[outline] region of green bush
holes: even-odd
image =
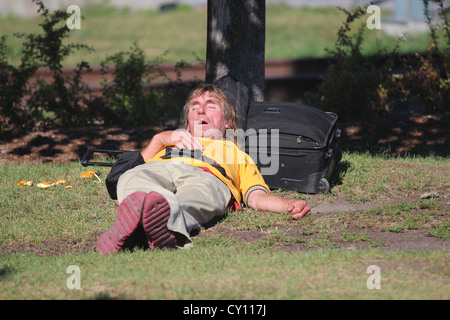
[[[90,51],[94,49],[81,44],[63,44],[63,39],[68,38],[70,30],[66,27],[66,19],[70,16],[66,12],[58,10],[50,13],[41,0],[33,0],[39,7],[38,12],[44,20],[40,24],[43,34],[20,34],[19,37],[25,38],[25,43],[30,49],[39,66],[48,68],[52,76],[52,83],[46,83],[40,80],[31,92],[31,95],[27,102],[28,107],[31,111],[32,120],[37,124],[44,123],[52,123],[60,125],[64,125],[77,124],[86,122],[87,107],[86,103],[87,101],[84,97],[90,93],[89,88],[81,83],[81,77],[83,73],[90,71],[89,65],[85,62],[80,62],[74,72],[73,77],[64,78],[62,70],[62,61],[76,50],[86,49]]]
[[[188,67],[190,66],[183,62],[176,63],[175,70],[178,76],[177,80],[171,81],[161,68],[161,58],[151,62],[146,62],[143,50],[136,43],[131,47],[129,52],[120,52],[107,57],[101,64],[101,73],[106,74],[112,66],[113,79],[110,81],[104,80],[102,92],[103,94],[104,111],[103,118],[106,123],[112,124],[135,125],[164,124],[166,120],[179,116],[186,95],[191,85],[185,85],[181,84],[181,69]],[[162,81],[166,84],[158,88],[149,86],[156,79]],[[183,100],[176,98],[181,96]]]
[[[307,97],[313,105],[338,113],[341,119],[365,118],[373,115],[374,112],[383,110],[384,107],[379,95],[379,90],[382,77],[387,71],[387,67],[383,67],[378,70],[374,62],[374,58],[369,58],[364,56],[361,51],[361,46],[364,36],[364,32],[366,28],[365,24],[361,24],[357,31],[353,33],[351,32],[354,24],[358,22],[366,13],[365,8],[359,7],[350,11],[340,8],[348,16],[338,31],[334,49],[326,49],[329,54],[335,59],[328,69],[327,76],[319,86],[317,91],[313,93],[309,93]]]
[[[0,39],[0,120],[5,125],[10,125],[17,128],[22,123],[27,123],[29,118],[29,110],[23,107],[22,100],[25,95],[30,91],[27,85],[29,80],[38,68],[38,64],[33,61],[31,51],[28,46],[24,46],[23,55],[19,67],[14,67],[7,62],[6,55],[6,37],[2,36]]]
[[[38,34],[15,34],[16,37],[24,39],[22,46],[22,63],[17,67],[10,65],[6,58],[6,37],[0,38],[0,119],[2,126],[12,127],[16,129],[27,129],[49,125],[74,125],[94,122],[127,125],[161,124],[166,120],[179,115],[183,103],[173,96],[183,92],[184,98],[190,85],[182,85],[180,79],[181,69],[187,67],[187,63],[179,62],[175,68],[179,79],[171,82],[160,68],[161,59],[147,63],[143,52],[136,43],[129,52],[122,52],[109,56],[101,64],[103,73],[107,72],[109,68],[113,68],[113,78],[111,82],[105,80],[102,92],[102,98],[94,97],[91,90],[82,80],[83,73],[92,72],[89,64],[81,60],[70,76],[63,76],[62,61],[76,50],[86,49],[91,52],[93,48],[80,44],[65,44],[64,39],[68,37],[70,31],[66,25],[66,20],[70,15],[62,11],[49,12],[41,0],[33,0],[38,6],[38,11],[43,21],[39,24],[43,32]],[[38,68],[47,68],[51,74],[51,82],[38,79],[35,84],[30,81]],[[151,81],[156,78],[165,81],[166,85],[160,88],[150,87]]]
[[[352,32],[353,25],[362,19],[366,13],[365,8],[359,7],[350,11],[339,9],[346,13],[347,17],[338,31],[335,47],[327,50],[333,58],[333,62],[329,66],[327,76],[319,86],[315,92],[311,92],[306,95],[308,102],[324,109],[338,113],[342,120],[369,118],[375,115],[389,112],[394,108],[403,104],[409,107],[421,105],[426,112],[449,111],[450,91],[450,56],[449,52],[450,44],[450,29],[447,15],[442,0],[435,0],[439,5],[439,17],[442,22],[440,26],[433,23],[429,10],[429,0],[424,0],[425,6],[425,14],[431,33],[431,43],[429,53],[425,56],[416,54],[411,57],[402,57],[398,49],[401,39],[390,53],[380,48],[378,55],[368,57],[361,54],[361,45],[364,39],[365,23],[362,23],[357,32]],[[441,27],[446,39],[446,48],[439,47],[436,30]]]
[[[389,92],[391,101],[396,102],[422,103],[427,113],[449,111],[450,91],[450,26],[447,14],[448,8],[444,8],[443,1],[439,0],[433,1],[439,4],[438,17],[441,22],[440,27],[442,28],[444,37],[444,48],[439,45],[437,31],[440,25],[433,23],[431,15],[429,11],[429,0],[424,0],[425,7],[424,14],[430,29],[431,37],[431,43],[427,56],[422,56],[417,54],[413,57],[403,62],[403,73],[393,76]]]
[[[4,93],[0,111],[4,119],[5,124],[10,124],[14,127],[22,129],[49,124],[65,125],[82,123],[86,121],[87,107],[87,97],[90,93],[89,88],[81,82],[82,74],[91,70],[86,62],[80,62],[72,77],[64,77],[62,70],[62,61],[75,50],[86,49],[90,51],[94,49],[84,45],[76,44],[63,44],[63,40],[68,37],[69,30],[66,25],[66,20],[69,16],[66,12],[58,10],[50,13],[41,0],[33,0],[38,6],[38,12],[43,20],[39,25],[43,32],[39,34],[14,34],[19,38],[24,38],[20,67],[16,68],[8,64],[5,57],[5,38],[2,38],[0,49],[0,65],[1,71],[0,92]],[[49,68],[52,79],[50,83],[40,80],[35,83],[30,83],[30,79],[35,73],[37,68]]]

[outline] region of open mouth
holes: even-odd
[[[196,125],[203,125],[201,126],[205,125],[209,125],[209,123],[205,120],[199,120],[195,122],[198,124]]]

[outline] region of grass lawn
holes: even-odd
[[[198,244],[196,248],[186,251],[155,251],[150,254],[142,251],[105,257],[93,254],[70,254],[57,257],[38,257],[18,254],[0,258],[0,264],[2,272],[0,299],[103,299],[107,298],[128,299],[172,299],[183,300],[212,299],[277,300],[306,299],[448,299],[448,254],[443,251],[383,253],[371,250],[363,251],[314,251],[297,254],[235,246]],[[371,274],[366,271],[373,264],[381,269],[381,289],[368,289],[367,282]],[[80,289],[69,289],[67,283],[72,273],[67,268],[72,265],[80,267]]]
[[[99,65],[108,55],[128,50],[136,41],[150,61],[159,58],[169,62],[206,60],[206,33],[207,15],[206,11],[184,6],[172,11],[163,13],[149,10],[133,12],[97,5],[98,6],[81,7],[81,13],[84,18],[81,23],[81,29],[71,31],[67,42],[85,44],[93,47],[96,51],[92,53],[81,51],[71,55],[65,62],[65,66],[74,66],[82,60],[89,62],[91,66]],[[319,8],[293,8],[277,5],[268,5],[266,12],[266,59],[274,59],[314,57],[323,57],[328,55],[325,49],[333,47],[338,29],[346,16],[335,7]],[[21,40],[14,37],[13,33],[33,33],[40,32],[39,19],[22,19],[12,16],[0,18],[0,34],[8,36],[7,43],[7,56],[15,63],[20,62],[21,48]],[[372,54],[383,49],[392,49],[397,41],[396,37],[388,36],[381,30],[372,30],[366,29],[363,53]],[[407,35],[400,48],[403,53],[427,50],[431,41],[428,34]],[[388,18],[391,13],[383,11],[382,19]]]
[[[308,195],[276,190],[281,196],[305,198],[313,209],[312,217],[292,222],[288,215],[250,210],[229,213],[212,227],[202,230],[194,239],[194,247],[186,250],[128,251],[104,257],[91,251],[97,237],[114,223],[116,208],[108,198],[104,182],[108,168],[96,168],[101,180],[78,178],[86,169],[78,163],[64,164],[25,163],[18,165],[1,163],[0,212],[0,299],[251,299],[449,299],[448,239],[450,234],[449,208],[450,164],[446,158],[388,158],[363,154],[344,154],[330,194]],[[367,285],[373,264],[380,269],[381,288],[370,290]],[[45,189],[36,188],[38,182],[66,179],[73,187],[67,190],[61,185]],[[73,272],[69,267],[74,265],[79,269],[80,289],[69,289]],[[35,187],[16,186],[19,180],[33,180]],[[420,199],[425,192],[435,192],[431,198]],[[415,248],[429,243],[429,250]]]

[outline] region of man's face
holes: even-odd
[[[209,138],[220,138],[217,136],[223,137],[227,128],[229,128],[228,122],[225,118],[222,104],[218,98],[210,96],[209,92],[205,92],[205,93],[193,99],[189,102],[188,125],[188,130],[193,136]]]

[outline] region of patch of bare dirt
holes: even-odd
[[[312,239],[317,239],[317,235],[303,235],[300,237],[302,231],[301,227],[295,226],[279,226],[266,230],[241,230],[237,231],[225,226],[219,226],[219,227],[202,231],[198,236],[199,238],[206,237],[213,235],[219,235],[228,238],[248,243],[261,243],[261,245],[269,245],[273,248],[289,252],[294,251],[301,251],[316,250],[321,248],[345,249],[349,250],[373,248],[389,251],[409,250],[422,251],[432,250],[449,249],[449,242],[441,239],[430,236],[424,231],[411,230],[399,232],[393,232],[383,231],[373,228],[366,228],[362,229],[354,226],[349,226],[347,233],[361,233],[368,234],[368,240],[348,241],[333,239],[327,242],[316,242]],[[274,230],[284,236],[280,239],[273,239],[271,235]],[[269,244],[264,244],[264,241],[269,241]]]
[[[36,243],[15,241],[13,244],[2,244],[0,251],[0,255],[15,254],[19,253],[22,254],[27,254],[39,256],[57,256],[68,253],[83,253],[95,251],[96,240],[99,235],[95,235],[81,243],[75,243],[70,239],[46,240],[40,243]]]

